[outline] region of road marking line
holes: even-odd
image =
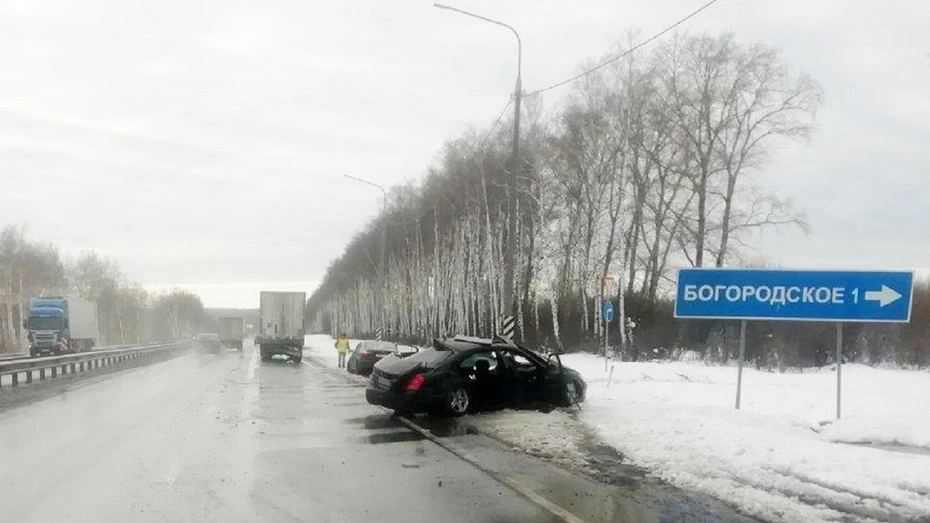
[[[259,357],[259,350],[253,350],[247,369],[246,380],[249,381],[253,380],[258,365]]]

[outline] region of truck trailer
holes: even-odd
[[[28,314],[24,321],[24,328],[27,330],[31,357],[89,351],[96,345],[98,337],[97,303],[74,297],[41,297],[31,299]]]
[[[306,302],[306,294],[302,292],[281,292],[261,291],[260,296],[260,326],[259,333],[256,337],[255,342],[260,348],[261,361],[270,361],[274,355],[284,355],[298,364],[302,359],[302,352],[304,340],[304,313]]]
[[[240,317],[218,317],[220,342],[224,345],[242,351],[243,349],[244,331],[244,320]]]

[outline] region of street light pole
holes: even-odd
[[[386,205],[386,192],[383,186],[363,179],[346,174],[345,177],[353,180],[379,189],[382,193],[382,212],[380,232],[380,254],[377,275],[379,289],[378,296],[378,308],[380,312],[380,327],[384,335],[385,323],[385,283],[384,279],[386,244],[386,228],[387,224]]]
[[[516,38],[518,46],[518,56],[517,75],[514,96],[514,119],[512,153],[510,175],[507,182],[509,212],[507,232],[508,236],[504,256],[504,300],[503,309],[505,316],[513,313],[516,236],[516,181],[521,165],[519,154],[520,119],[521,109],[522,87],[521,73],[522,69],[522,41],[515,28],[505,23],[453,7],[437,3],[433,5],[438,8],[455,12],[509,29]]]

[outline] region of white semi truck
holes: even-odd
[[[260,326],[259,333],[254,343],[260,347],[260,354],[263,361],[270,361],[274,355],[282,355],[298,363],[302,360],[302,352],[304,340],[304,314],[306,303],[306,292],[283,292],[261,291],[260,296]]]

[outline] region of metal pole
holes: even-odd
[[[739,411],[741,400],[741,389],[743,369],[745,354],[745,345],[747,322],[742,319],[740,330],[739,355],[738,368],[738,376],[735,408]]]
[[[609,370],[608,369],[608,359],[609,337],[609,321],[607,321],[605,316],[605,336],[604,357],[605,371]]]
[[[843,322],[836,322],[836,349],[837,379],[836,402],[836,418],[841,419],[841,377],[842,359],[843,337]]]
[[[386,193],[382,187],[382,207],[380,251],[378,271],[380,306],[380,330],[383,336],[386,329],[385,324],[386,296],[385,266],[386,248],[386,231],[387,225],[386,202]]]
[[[517,199],[516,180],[521,169],[521,163],[519,153],[520,114],[521,102],[521,81],[519,68],[514,98],[515,102],[513,137],[512,162],[511,172],[508,178],[508,198],[510,211],[508,218],[508,236],[506,246],[504,284],[505,291],[504,300],[504,309],[507,314],[512,313],[514,306],[514,287],[517,210]]]
[[[384,331],[385,323],[385,285],[384,276],[386,249],[386,228],[387,224],[386,203],[386,192],[383,186],[357,177],[346,174],[345,177],[376,188],[382,192],[382,205],[380,249],[380,256],[377,271],[378,289],[377,297],[379,313],[380,328]]]
[[[507,239],[504,256],[504,276],[503,315],[509,315],[514,313],[514,287],[516,236],[516,203],[517,199],[516,184],[518,173],[522,165],[519,158],[519,142],[522,89],[522,41],[517,31],[511,25],[473,13],[443,4],[435,3],[434,6],[441,9],[452,11],[493,24],[504,27],[511,31],[517,40],[518,48],[518,60],[516,84],[514,99],[514,115],[513,144],[510,175],[507,184],[509,212],[507,231]]]

